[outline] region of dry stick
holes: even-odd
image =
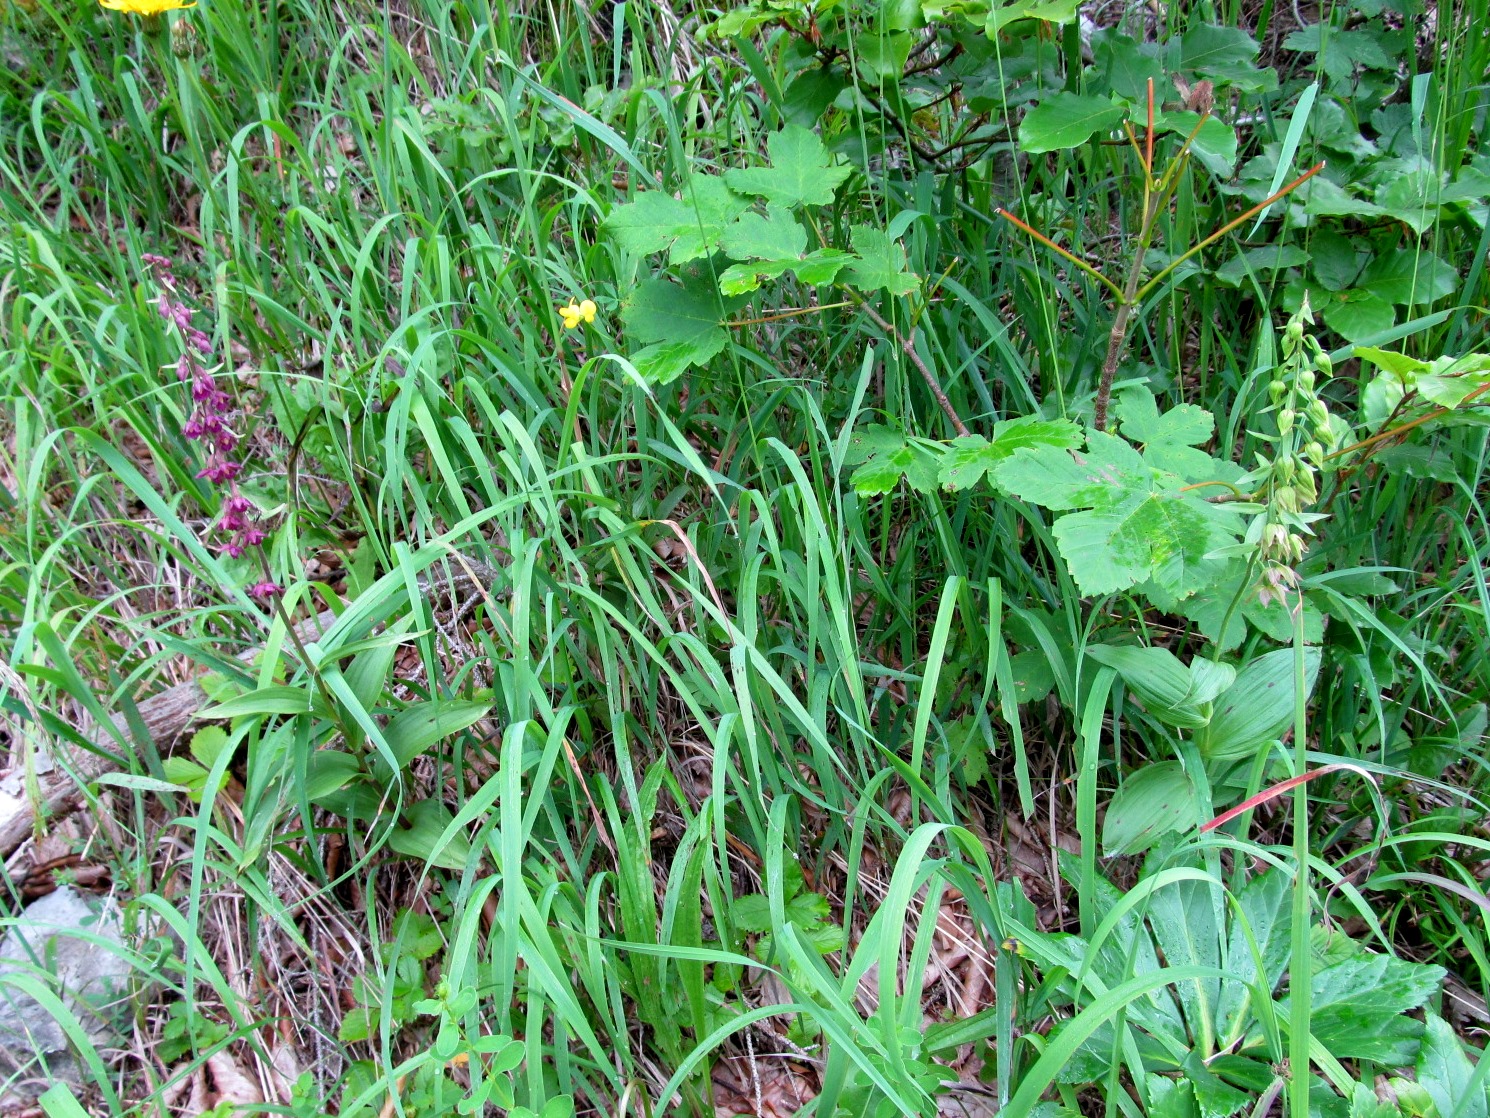
[[[82,786],[119,767],[111,757],[88,752],[78,759],[75,773],[56,772],[43,782],[40,800],[42,815],[38,819],[35,803],[24,797],[6,805],[4,816],[0,818],[0,859],[7,858],[29,837],[42,820],[73,810],[82,798]],[[174,686],[141,702],[139,712],[147,737],[167,749],[179,738],[193,717],[209,700],[198,680],[194,679]],[[311,642],[324,634],[335,620],[336,614],[328,610],[299,622],[294,631],[299,638]],[[249,662],[263,650],[256,648],[237,656],[240,661]],[[126,741],[134,736],[116,720],[115,732]],[[82,732],[87,735],[90,728],[84,725]]]
[[[955,410],[936,376],[920,357],[914,346],[914,332],[902,336],[894,326],[877,313],[866,299],[860,304],[873,321],[889,336],[899,343],[903,351],[919,371],[942,409],[951,422],[959,436],[967,436],[971,433]]]
[[[1220,227],[1171,262],[1140,287],[1143,262],[1159,211],[1171,195],[1181,164],[1179,158],[1156,185],[1146,180],[1146,202],[1144,216],[1138,237],[1138,249],[1125,286],[1122,290],[1102,272],[1045,236],[1007,210],[1000,208],[998,214],[1105,285],[1116,296],[1117,308],[1094,406],[1094,424],[1097,430],[1105,430],[1112,385],[1121,358],[1134,308],[1167,276],[1186,261],[1279,199],[1290,193],[1324,168],[1325,164],[1321,162],[1261,202]],[[1125,122],[1129,138],[1145,165],[1146,175],[1152,176],[1152,122],[1151,118],[1144,148],[1139,150],[1136,138]],[[1199,124],[1185,142],[1180,159],[1184,157],[1199,130]]]
[[[1109,340],[1094,406],[1094,422],[1096,430],[1105,431],[1107,427],[1107,415],[1114,378],[1122,356],[1141,278],[1143,260],[1152,231],[1152,224],[1164,199],[1158,192],[1150,196],[1144,215],[1139,237],[1139,251],[1133,264],[1109,334]]]

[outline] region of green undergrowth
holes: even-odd
[[[34,828],[107,876],[134,937],[133,1036],[42,1100],[49,1113],[628,1114],[1331,1116],[1490,1114],[1479,1044],[1490,977],[1485,920],[1487,625],[1485,260],[1490,246],[1486,7],[1219,5],[1077,9],[1073,1],[758,0],[731,6],[224,3],[138,18],[91,1],[0,6],[0,482],[1,730],[29,793],[75,769],[85,811]],[[196,678],[200,708],[180,735],[150,734],[151,697]]]

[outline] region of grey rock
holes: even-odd
[[[111,1048],[119,1041],[121,1018],[127,1018],[131,968],[124,952],[118,912],[66,885],[32,903],[13,921],[0,944],[0,1108],[35,1097],[56,1081],[81,1085],[85,1076],[73,1044],[53,1013],[17,983],[23,975],[47,988],[77,1021],[95,1049]]]

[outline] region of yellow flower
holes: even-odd
[[[147,17],[159,15],[163,12],[194,7],[196,2],[185,3],[180,0],[98,0],[101,6],[109,9]]]
[[[568,306],[559,308],[559,312],[564,320],[564,329],[569,330],[576,328],[582,320],[587,323],[593,323],[596,316],[597,306],[592,300],[587,298],[579,302],[572,301]]]

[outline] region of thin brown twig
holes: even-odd
[[[915,350],[914,341],[914,331],[903,336],[865,300],[860,304],[872,320],[893,339],[898,342],[902,350],[921,374],[941,408],[952,424],[959,436],[967,436],[971,433],[954,408],[935,374],[926,364]]]

